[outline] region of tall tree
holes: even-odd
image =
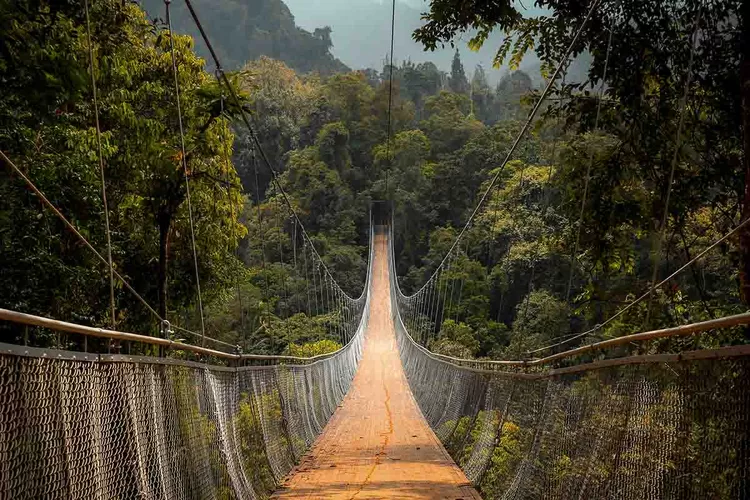
[[[319,89],[314,81],[305,81],[283,62],[263,56],[256,60],[247,62],[237,74],[239,86],[250,96],[250,106],[255,132],[270,163],[277,170],[284,170],[284,156],[287,152],[300,146],[304,139],[300,137],[300,128],[308,118],[318,96]],[[233,158],[244,187],[247,192],[255,193],[256,169],[259,183],[259,192],[264,193],[270,182],[271,174],[264,166],[256,164],[257,157],[252,156],[256,147],[244,125],[235,126],[236,140]]]
[[[533,90],[533,84],[529,75],[523,71],[519,70],[503,76],[496,88],[496,111],[500,119],[522,119],[527,112],[522,104],[521,98]]]
[[[99,92],[99,114],[115,266],[150,303],[158,303],[159,313],[185,308],[194,301],[195,283],[186,198],[186,190],[177,121],[176,103],[168,34],[148,21],[137,4],[109,0],[94,3],[91,10],[94,70]],[[104,222],[88,61],[86,22],[81,3],[35,2],[3,3],[0,37],[3,41],[0,74],[5,86],[0,98],[0,145],[100,250],[104,247]],[[175,37],[188,170],[191,188],[200,276],[209,292],[213,280],[220,282],[232,259],[231,250],[245,231],[237,222],[240,199],[236,174],[229,160],[233,135],[219,105],[219,90],[213,77],[203,71],[203,61],[193,53],[191,39],[179,36]],[[14,304],[21,310],[70,319],[72,314],[96,324],[101,321],[101,299],[108,274],[58,221],[44,212],[22,183],[9,175],[0,177],[1,211],[15,230],[3,233],[4,256],[17,255],[25,264],[1,267],[6,291],[31,290],[26,283],[59,282],[60,287],[37,288],[33,293],[17,293],[14,298],[0,297],[0,301]],[[118,286],[116,296],[119,322],[144,330],[153,324],[144,308]],[[37,255],[36,262],[18,255],[20,251]],[[167,282],[179,284],[167,294]]]
[[[598,85],[606,75],[606,100],[599,126],[614,134],[621,145],[616,151],[626,151],[639,161],[632,166],[653,196],[649,201],[651,210],[642,227],[657,238],[662,229],[660,220],[679,225],[689,218],[693,208],[708,205],[723,207],[733,224],[750,216],[750,62],[750,7],[746,1],[724,0],[714,2],[666,0],[661,2],[638,0],[631,2],[600,2],[573,49],[573,56],[586,52],[592,57],[588,84]],[[542,0],[536,4],[547,11],[535,16],[522,15],[517,4],[508,0],[490,3],[477,0],[433,0],[424,26],[415,31],[415,38],[432,49],[451,40],[457,33],[474,30],[470,46],[481,47],[495,28],[508,34],[498,50],[495,65],[509,61],[512,67],[518,65],[526,52],[534,49],[547,69],[559,62],[590,7],[590,3],[567,0]],[[595,101],[577,93],[574,99],[560,100],[552,109],[565,105],[576,117],[578,131],[591,130],[598,110]],[[750,227],[740,234],[739,272],[743,300],[750,304]],[[606,183],[621,183],[623,172],[614,156]],[[678,162],[673,184],[669,186],[671,163],[676,150]],[[666,219],[663,202],[669,188],[674,193]],[[677,132],[681,115],[685,121],[681,138]],[[682,97],[689,79],[686,110]],[[563,91],[582,90],[582,86],[568,86]],[[692,73],[688,74],[692,51]]]
[[[472,111],[477,118],[485,123],[491,123],[497,120],[493,115],[494,96],[490,88],[484,69],[481,65],[477,65],[473,74],[471,84],[471,90],[470,94],[472,102]]]
[[[459,53],[458,49],[456,49],[451,65],[451,72],[448,81],[448,86],[453,92],[465,94],[469,93],[470,88]]]

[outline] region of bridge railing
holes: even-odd
[[[667,354],[630,356],[574,363],[581,355],[631,342],[705,332],[747,323],[747,314],[689,327],[661,330],[588,346],[536,360],[508,361],[464,360],[432,353],[413,339],[399,310],[405,306],[395,275],[394,251],[390,246],[391,297],[398,344],[406,375],[416,400],[432,429],[484,498],[533,498],[556,499],[583,498],[745,498],[750,490],[750,348],[745,345]]]
[[[158,499],[203,498],[264,498],[275,489],[320,433],[349,388],[362,354],[364,331],[368,321],[372,269],[370,265],[357,329],[350,342],[334,353],[310,358],[229,353],[157,338],[76,325],[0,310],[0,319],[79,334],[133,342],[174,350],[186,350],[202,356],[202,362],[166,357],[67,351],[8,344],[0,344],[0,498],[28,499],[47,498],[149,498]],[[217,359],[226,364],[210,364]]]
[[[107,357],[121,359],[136,359],[130,352],[132,344],[147,348],[136,349],[138,353],[158,356],[171,360],[193,360],[210,363],[223,363],[235,366],[268,366],[278,364],[304,365],[314,363],[334,356],[354,341],[367,311],[371,270],[369,265],[362,292],[356,299],[343,294],[342,303],[336,304],[342,317],[342,329],[354,330],[341,336],[348,340],[336,351],[309,357],[282,355],[263,355],[243,353],[241,347],[221,340],[203,335],[163,322],[160,336],[138,334],[68,322],[8,309],[0,308],[0,322],[26,328],[23,335],[4,335],[5,339],[17,340],[0,344],[0,351],[8,354],[27,355],[31,353],[42,356],[70,359],[96,359],[106,349]],[[35,345],[29,334],[29,327],[57,335],[57,350]],[[196,336],[204,344],[208,341],[214,348],[194,344],[175,339],[183,332]],[[72,349],[61,349],[60,333],[80,336],[83,340],[79,342],[66,342],[65,346]],[[373,225],[371,220],[371,237],[368,264],[372,261],[373,243]],[[104,339],[106,343],[95,345],[89,339]],[[117,346],[115,355],[111,354],[113,344]],[[70,350],[77,347],[84,352]]]

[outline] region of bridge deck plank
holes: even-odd
[[[446,452],[420,412],[411,393],[399,358],[391,316],[386,241],[384,235],[376,235],[370,320],[367,330],[363,357],[349,393],[311,449],[274,495],[278,499],[382,499],[386,498],[467,500],[480,498],[463,473]]]

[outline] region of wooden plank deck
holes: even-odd
[[[373,269],[373,293],[363,356],[349,393],[309,452],[291,473],[273,497],[279,499],[432,499],[468,500],[480,498],[458,466],[454,463],[424,419],[410,391],[398,353],[391,312],[386,240],[385,235],[376,235]]]

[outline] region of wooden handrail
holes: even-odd
[[[77,324],[43,317],[0,308],[0,320],[47,328],[55,330],[95,337],[138,342],[175,349],[186,350],[200,354],[229,359],[241,359],[239,355],[178,342],[168,339],[87,326]]]
[[[627,335],[582,346],[559,353],[525,362],[530,366],[548,364],[554,361],[579,355],[589,351],[608,348],[634,342],[670,337],[684,336],[692,334],[705,332],[710,330],[750,324],[750,312],[743,313],[710,320],[691,324]]]
[[[589,344],[541,358],[526,360],[471,360],[433,353],[412,340],[418,347],[434,357],[458,366],[468,367],[463,364],[467,364],[473,367],[498,367],[493,369],[495,370],[510,366],[519,367],[526,367],[546,365],[558,360],[577,356],[586,352],[614,347],[628,343],[670,337],[686,336],[691,334],[705,332],[710,330],[750,324],[750,312],[743,313],[696,323],[632,334]]]
[[[334,352],[308,357],[245,354],[229,353],[162,338],[112,330],[82,325],[19,312],[11,310],[0,308],[0,319],[16,323],[47,328],[55,330],[95,337],[137,342],[174,349],[186,350],[199,354],[232,360],[283,361],[293,363],[308,364],[332,356],[341,349]]]

